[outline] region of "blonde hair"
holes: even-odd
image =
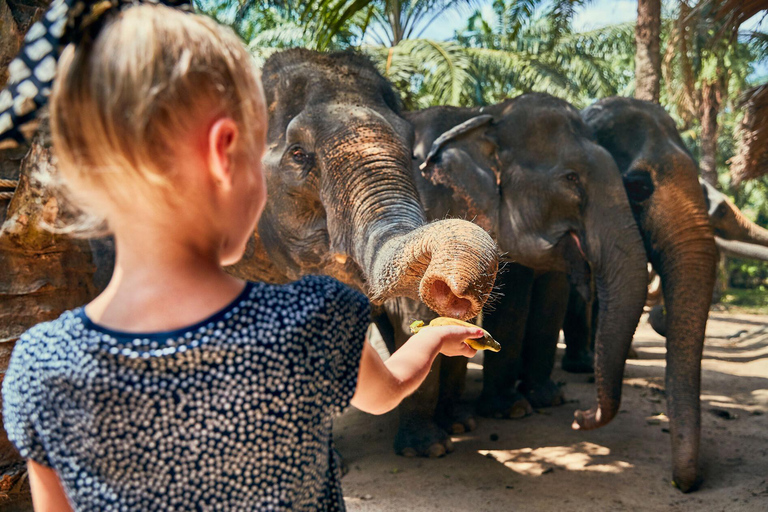
[[[218,116],[231,117],[239,126],[238,155],[251,155],[262,143],[266,128],[264,98],[258,73],[251,57],[233,31],[203,16],[185,13],[160,5],[145,4],[126,9],[109,20],[94,40],[68,47],[62,54],[51,98],[51,129],[58,166],[66,184],[89,193],[105,193],[108,200],[130,204],[138,193],[153,201],[160,199],[172,204],[175,184],[171,172],[179,147],[194,129]]]

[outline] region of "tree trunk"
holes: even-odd
[[[701,154],[700,163],[701,177],[714,187],[719,189],[717,169],[717,157],[718,125],[717,116],[720,109],[720,105],[721,99],[717,82],[709,81],[702,82],[700,110],[701,132],[700,142]]]
[[[660,91],[661,61],[660,48],[661,10],[661,0],[638,0],[638,14],[635,33],[636,44],[635,67],[635,98],[659,103]]]

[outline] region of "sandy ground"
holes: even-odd
[[[342,481],[349,511],[537,511],[566,509],[572,511],[670,510],[675,511],[768,511],[768,316],[736,315],[713,312],[709,320],[703,366],[702,409],[702,456],[704,483],[697,492],[684,495],[670,485],[671,471],[668,425],[664,412],[664,341],[643,320],[634,341],[640,358],[628,361],[621,412],[609,426],[586,433],[570,429],[574,409],[590,407],[594,402],[594,387],[588,376],[568,374],[557,369],[554,378],[565,383],[567,405],[538,411],[523,420],[494,420],[481,418],[476,431],[453,438],[456,451],[441,459],[410,459],[396,456],[391,447],[397,427],[397,411],[377,418],[352,409],[335,422],[336,444],[351,469]],[[479,394],[483,356],[477,356],[470,364],[466,399],[471,402]]]

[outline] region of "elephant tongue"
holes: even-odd
[[[579,237],[577,233],[573,231],[569,231],[570,236],[571,236],[574,241],[579,252],[584,259],[587,259],[581,244]]]

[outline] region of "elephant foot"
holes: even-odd
[[[565,401],[564,391],[563,393],[561,386],[549,379],[547,382],[539,384],[531,384],[521,383],[518,389],[528,401],[533,408],[542,408],[562,405]]]
[[[491,395],[487,394],[482,394],[477,405],[477,411],[480,416],[502,419],[518,419],[532,414],[533,410],[532,406],[524,396],[517,392],[513,392],[503,395],[495,394]]]
[[[396,454],[408,457],[415,457],[419,456],[423,457],[436,458],[441,457],[453,451],[454,447],[448,433],[432,421],[422,420],[410,422],[406,425],[401,425],[395,438],[394,446]]]
[[[563,357],[561,364],[563,370],[570,373],[594,373],[594,358],[593,354],[587,351],[583,351],[571,356],[566,353]]]
[[[470,410],[465,407],[451,407],[450,410],[443,410],[436,415],[436,422],[441,428],[453,435],[457,435],[471,432],[477,428],[477,423]]]

